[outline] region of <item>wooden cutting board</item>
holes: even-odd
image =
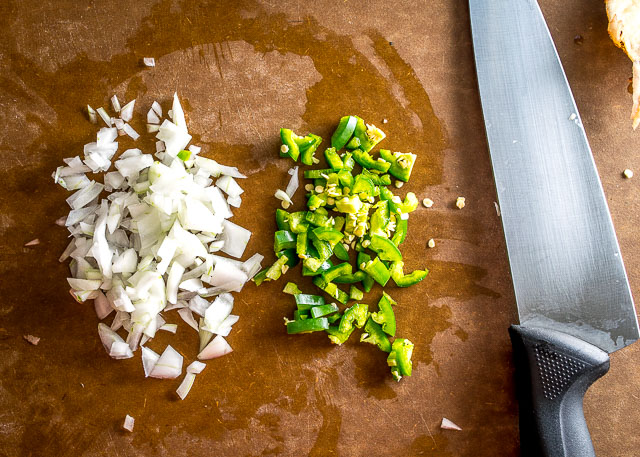
[[[436,0],[428,2],[345,1],[283,2],[98,1],[87,4],[70,0],[27,0],[0,3],[0,20],[4,38],[0,42],[0,184],[0,456],[132,455],[435,456],[518,456],[517,420],[507,326],[517,319],[476,85],[467,6],[464,0]],[[234,312],[242,317],[228,338],[235,352],[208,364],[184,402],[174,395],[180,380],[144,379],[140,358],[114,362],[101,349],[92,305],[73,302],[66,289],[67,266],[56,261],[67,242],[66,231],[53,223],[67,212],[66,195],[49,177],[62,158],[82,154],[82,145],[95,139],[96,127],[85,120],[84,105],[106,106],[113,92],[123,101],[137,98],[134,128],[144,131],[144,114],[154,99],[166,107],[175,90],[181,95],[195,144],[203,146],[203,154],[245,171],[243,203],[232,220],[254,231],[246,253],[261,252],[272,262],[274,191],[286,185],[290,163],[278,157],[278,129],[284,126],[329,137],[341,115],[356,114],[386,130],[385,148],[419,154],[412,181],[401,189],[436,201],[432,209],[421,208],[410,218],[409,235],[403,247],[408,270],[426,266],[432,273],[415,288],[388,290],[399,303],[396,311],[399,333],[415,342],[414,375],[397,383],[390,378],[384,356],[375,347],[351,342],[335,348],[324,335],[286,336],[282,320],[294,310],[291,298],[281,293],[285,280],[257,287],[249,283],[237,297]],[[631,62],[608,40],[603,3],[543,0],[541,4],[569,78],[603,181],[634,293],[640,284],[640,253],[635,242],[640,219],[638,182],[621,178],[623,168],[640,169],[637,135],[629,127]],[[635,345],[613,355],[611,372],[587,393],[585,408],[598,456],[637,456],[640,349]],[[160,334],[149,346],[159,351],[169,342],[191,361],[197,355],[197,335],[173,313],[166,313],[167,321],[180,323],[177,335]],[[120,150],[136,146],[150,153],[154,144],[148,136],[135,143],[122,138]],[[461,433],[438,429],[443,416],[462,426]],[[120,430],[126,413],[137,419],[133,434]],[[287,275],[311,292],[311,283],[295,270]],[[156,57],[156,68],[142,67],[141,57]],[[36,347],[22,340],[27,333],[42,338]],[[459,211],[454,204],[457,196],[465,196],[467,206]],[[379,288],[366,297],[370,304],[378,300]],[[37,247],[22,247],[34,237],[42,241]],[[426,248],[429,237],[437,240],[435,249]]]

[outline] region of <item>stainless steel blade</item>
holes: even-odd
[[[632,297],[606,201],[586,136],[568,83],[544,18],[535,0],[470,0],[470,10],[474,49],[481,100],[521,325],[546,327],[572,334],[609,352],[617,350],[638,339],[638,324]]]

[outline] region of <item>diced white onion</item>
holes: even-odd
[[[135,105],[136,99],[134,99],[126,104],[122,109],[120,113],[120,117],[123,121],[128,122],[132,120]]]
[[[288,169],[288,172],[291,176],[290,180],[285,191],[285,193],[289,196],[290,200],[294,195],[299,186],[298,166]]]
[[[164,379],[169,379],[178,377],[182,372],[183,356],[169,345],[168,345],[158,360],[149,374],[149,377]]]
[[[212,340],[207,345],[198,355],[198,360],[208,360],[219,357],[223,356],[232,352],[233,350],[227,342],[224,337],[218,335]]]
[[[185,399],[189,392],[197,375],[194,373],[187,372],[183,380],[179,386],[176,391],[177,395],[183,400]]]
[[[126,415],[123,426],[123,429],[128,430],[126,431],[132,432],[134,427],[134,422],[135,422],[134,418],[128,415]]]
[[[144,65],[148,67],[155,67],[155,59],[152,57],[144,57],[143,60]]]
[[[116,95],[114,94],[111,99],[112,106],[115,112],[119,112],[121,111],[121,107],[118,99]]]

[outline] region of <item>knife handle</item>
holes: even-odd
[[[600,349],[573,336],[553,330],[536,327],[524,327],[513,324],[509,330],[512,343],[515,366],[516,390],[519,406],[519,420],[521,457],[596,457],[583,412],[583,396],[590,385],[609,371],[609,355]]]

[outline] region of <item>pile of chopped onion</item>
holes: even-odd
[[[256,254],[244,261],[240,261],[252,233],[228,220],[233,214],[230,207],[240,207],[242,190],[236,179],[247,178],[236,169],[198,155],[202,148],[192,145],[187,148],[191,140],[178,96],[174,94],[172,109],[168,113],[171,118],[162,120],[162,107],[155,101],[147,114],[147,132],[157,132],[155,157],[136,148],[124,151],[114,162],[115,170],[109,171],[118,147],[117,137],[125,133],[135,140],[139,136],[127,122],[132,118],[135,99],[121,107],[115,94],[110,101],[119,118],[110,117],[104,108],[88,109],[90,120],[97,122],[96,112],[107,126],[98,131],[96,141],[85,145],[83,160],[79,156],[64,159],[66,166],[58,167],[53,176],[54,181],[74,193],[66,200],[71,209],[64,223],[73,237],[60,258],[61,262],[71,257],[69,282],[71,295],[80,303],[92,299],[98,319],[103,320],[114,313],[111,324],[99,323],[98,333],[106,352],[114,359],[129,359],[140,348],[145,377],[176,378],[182,374],[183,357],[169,344],[160,355],[146,346],[159,330],[175,333],[177,325],[166,323],[164,316],[172,309],[199,334],[200,350],[197,359],[207,360],[222,356],[233,351],[225,339],[239,318],[232,314],[234,298],[231,292],[238,292],[261,268],[262,255]],[[187,373],[176,393],[184,400],[197,374],[205,368],[203,363],[195,361],[187,367]],[[105,172],[102,184],[87,177],[88,172]]]

